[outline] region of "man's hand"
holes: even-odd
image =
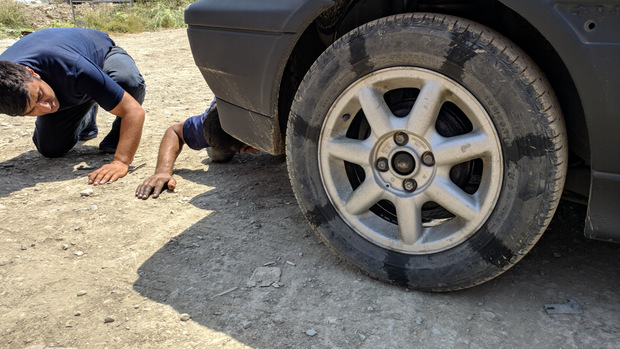
[[[113,161],[109,164],[107,164],[96,170],[92,172],[88,175],[89,180],[88,181],[89,184],[97,185],[115,182],[118,178],[124,177],[128,172],[128,165],[122,162],[118,161]]]
[[[146,200],[152,194],[152,198],[157,198],[162,191],[163,191],[165,187],[170,190],[174,190],[176,186],[176,180],[170,175],[165,173],[163,174],[156,174],[147,179],[141,184],[136,188],[135,196],[140,199]]]

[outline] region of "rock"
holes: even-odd
[[[280,324],[284,323],[284,320],[281,315],[277,314],[279,315],[275,315],[272,319],[273,322],[277,324]]]
[[[70,320],[66,323],[66,327],[68,328],[75,327],[77,324],[78,323],[74,320]]]
[[[87,291],[85,290],[80,290],[79,292],[78,290],[77,296],[83,296],[87,294]]]
[[[266,287],[270,286],[275,283],[279,282],[281,274],[281,269],[276,267],[258,267],[254,272],[247,284],[247,287],[253,287],[255,286]]]
[[[242,322],[242,327],[245,329],[249,328],[252,324],[250,321],[245,320],[243,321]]]
[[[184,313],[180,315],[180,320],[183,321],[188,321],[192,318],[191,317],[189,314],[185,313]]]
[[[305,332],[308,336],[312,337],[318,334],[318,332],[317,331],[313,329],[310,329]]]
[[[62,244],[61,247],[63,250],[67,250],[69,247],[69,245],[67,244]]]
[[[94,190],[92,188],[89,188],[82,190],[80,193],[81,196],[85,196],[86,197],[90,196],[94,194]]]
[[[79,257],[80,257],[85,253],[82,251],[78,251],[74,253],[76,254],[75,255]]]
[[[115,319],[113,317],[109,316],[104,319],[104,323],[111,323],[115,321]]]
[[[423,323],[423,319],[419,316],[415,319],[416,324],[421,325]]]

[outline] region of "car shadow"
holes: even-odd
[[[173,238],[140,266],[133,289],[143,296],[191,316],[191,321],[219,332],[251,347],[295,348],[300,347],[373,347],[373,337],[384,347],[397,347],[405,337],[417,341],[436,332],[461,338],[488,336],[487,344],[493,347],[518,347],[532,332],[557,333],[573,326],[574,335],[585,322],[600,327],[600,332],[615,331],[620,304],[617,298],[619,245],[585,239],[582,233],[585,210],[584,206],[563,202],[546,234],[526,257],[506,273],[482,285],[466,290],[441,294],[415,291],[381,282],[366,276],[357,269],[339,260],[313,233],[300,212],[290,187],[284,158],[264,155],[242,156],[232,163],[210,166],[208,170],[177,170],[177,176],[216,188],[191,198],[190,204],[213,212]],[[575,325],[566,325],[570,318],[552,318],[542,310],[546,303],[563,303],[568,299],[575,299],[585,310]],[[268,287],[253,286],[249,282],[256,268],[278,268],[281,273],[279,283]],[[497,328],[510,326],[513,322],[523,324],[512,339],[496,335]],[[229,196],[230,191],[239,192],[239,186],[247,189],[236,197]]]
[[[35,150],[30,150],[23,153],[10,159],[0,162],[0,197],[6,197],[25,188],[35,187],[37,183],[60,182],[77,178],[84,177],[85,184],[87,181],[86,176],[95,169],[111,161],[113,155],[99,153],[98,147],[79,144],[62,157],[54,158],[47,158],[42,156]]]

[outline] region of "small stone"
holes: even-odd
[[[434,334],[439,335],[441,334],[441,331],[439,329],[435,328],[433,328],[432,331]]]
[[[367,311],[371,311],[370,312],[374,311],[374,308],[372,306],[368,306],[367,309]]]
[[[470,321],[474,318],[472,317],[474,316],[470,315],[465,318],[469,321]]]
[[[25,245],[21,245],[21,250],[27,250],[27,246]]]
[[[317,331],[313,329],[310,329],[305,332],[308,336],[312,337],[316,335],[317,335],[318,332]]]
[[[67,250],[69,247],[69,245],[67,244],[62,244],[61,247],[63,250]]]
[[[85,290],[80,290],[79,292],[78,290],[77,296],[83,296],[87,294],[87,291]]]
[[[281,324],[284,323],[284,320],[281,315],[277,314],[279,315],[274,316],[272,319],[273,322],[277,324]]]
[[[365,335],[360,333],[359,336],[362,341],[363,341],[367,338],[366,337]]]
[[[83,255],[85,253],[82,251],[78,251],[74,253],[76,254],[75,255],[79,257]]]
[[[115,321],[115,319],[113,317],[109,316],[104,319],[104,323],[111,323]]]
[[[245,329],[249,328],[252,324],[250,321],[245,320],[243,321],[242,322],[242,327]]]
[[[187,321],[191,319],[191,316],[189,314],[185,313],[183,313],[182,315],[181,313],[180,320],[183,321]]]
[[[74,314],[74,316],[77,316],[75,317],[80,316],[81,316],[81,312],[80,311],[76,311]]]
[[[89,188],[82,190],[80,193],[81,196],[85,196],[86,197],[90,196],[94,194],[94,190],[92,188]]]
[[[70,320],[66,323],[66,327],[69,328],[71,328],[77,325],[77,322],[74,320]]]
[[[421,325],[423,323],[423,319],[419,316],[415,319],[416,324]]]
[[[92,204],[91,207],[91,211],[96,211],[98,210],[98,206],[94,204]]]

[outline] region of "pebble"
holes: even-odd
[[[183,321],[187,321],[191,319],[191,316],[189,314],[185,313],[184,313],[180,315],[180,320]]]
[[[87,291],[85,290],[80,290],[79,292],[78,290],[77,296],[83,296],[87,294]]]
[[[77,325],[77,322],[74,320],[70,320],[66,323],[66,327],[69,328],[73,327]]]
[[[360,333],[359,336],[362,341],[363,341],[367,338],[366,337],[365,335]]]
[[[316,335],[317,335],[318,332],[317,331],[313,329],[310,329],[305,332],[308,336],[312,337]]]
[[[109,316],[104,319],[104,323],[110,323],[115,321],[115,319],[113,317]]]
[[[441,331],[439,329],[435,328],[433,328],[432,331],[434,334],[439,335],[441,334]]]
[[[272,319],[273,322],[277,324],[281,324],[284,323],[284,320],[281,315],[277,314],[279,315],[274,316]]]
[[[79,257],[83,255],[85,253],[82,251],[78,251],[74,253],[76,254],[75,255]]]
[[[245,329],[249,328],[252,324],[250,321],[245,320],[243,321],[242,322],[242,327]]]
[[[416,324],[421,325],[423,323],[423,319],[419,316],[415,319]]]
[[[27,246],[25,245],[21,245],[21,250],[27,250]]]
[[[370,312],[374,311],[374,308],[372,306],[368,306],[367,309],[367,311],[371,311]]]
[[[69,245],[67,244],[62,244],[61,247],[63,250],[67,250],[69,247]]]
[[[81,196],[86,196],[86,197],[90,196],[94,194],[94,190],[92,188],[89,188],[82,190],[80,193]]]

